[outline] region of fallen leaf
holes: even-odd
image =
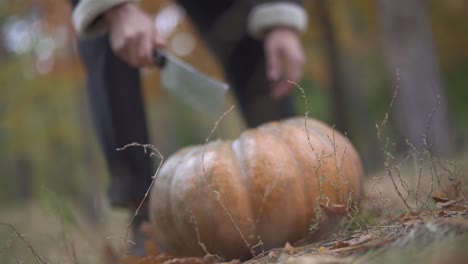
[[[447,209],[451,211],[460,212],[464,212],[468,210],[468,207],[464,205],[458,204],[452,204],[448,206],[447,205]]]
[[[328,212],[338,214],[342,214],[346,213],[346,209],[344,205],[340,204],[328,203],[327,204],[323,204],[321,205],[326,212]]]
[[[419,213],[414,211],[407,211],[409,212],[404,212],[395,218],[393,219],[396,221],[398,220],[403,222],[407,222],[414,219],[415,218],[419,216]]]
[[[457,202],[453,200],[449,200],[445,202],[437,202],[436,204],[436,208],[440,209],[445,208],[451,205],[456,203]]]
[[[440,195],[432,195],[431,198],[432,198],[434,202],[438,203],[443,202],[441,203],[449,201],[451,199],[445,198],[447,197],[443,197]]]
[[[340,241],[338,242],[332,247],[329,249],[337,249],[347,247],[351,245],[347,242],[345,241]]]
[[[271,258],[277,258],[278,256],[279,255],[275,252],[273,251],[271,251],[268,253],[268,257]]]
[[[370,234],[366,234],[344,241],[340,241],[335,244],[331,249],[337,249],[346,247],[361,244],[369,241],[374,237]]]
[[[418,225],[424,222],[422,221],[424,220],[417,218],[414,218],[410,219],[408,221],[404,221],[404,223],[406,227],[407,228]]]
[[[449,196],[455,199],[459,198],[461,193],[462,183],[460,180],[457,180],[454,184],[450,185],[450,187],[448,191]]]
[[[292,255],[298,252],[296,248],[294,248],[288,241],[284,247],[284,252],[285,252],[290,255]]]
[[[333,253],[338,254],[341,256],[349,256],[353,254],[357,254],[358,253],[367,251],[368,249],[380,247],[383,245],[385,245],[394,240],[394,238],[388,237],[384,237],[386,238],[371,239],[371,240],[367,242],[336,249],[331,250],[326,253]]]
[[[439,217],[443,217],[449,215],[443,210],[439,211],[440,212],[436,215]]]

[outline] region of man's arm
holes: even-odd
[[[258,39],[264,39],[267,68],[266,74],[273,84],[272,96],[279,99],[287,95],[295,86],[288,81],[298,82],[302,79],[305,58],[299,38],[299,32],[304,31],[307,25],[307,14],[298,0],[238,0],[245,1],[251,7],[249,13],[246,17],[249,33]],[[131,65],[136,67],[150,65],[152,61],[151,57],[153,49],[164,45],[164,41],[147,15],[134,4],[135,0],[81,0],[75,9],[73,15],[73,21],[78,33],[83,36],[98,34],[103,32],[110,31],[110,40],[113,50],[124,60]]]
[[[162,48],[166,43],[159,33],[150,17],[139,8],[135,0],[71,0],[78,2],[73,12],[74,25],[79,35],[83,37],[96,35],[109,32],[109,40],[113,51],[122,59],[130,65],[136,67],[148,66],[153,64],[153,60],[152,55],[155,48]]]
[[[267,78],[273,83],[271,96],[277,99],[285,97],[295,86],[294,82],[299,82],[302,78],[305,61],[305,57],[299,37],[299,33],[306,30],[308,22],[308,17],[302,5],[302,1],[294,0],[285,1],[251,0],[254,4],[248,16],[248,30],[251,35],[258,39],[263,39],[266,60]]]

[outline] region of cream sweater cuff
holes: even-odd
[[[261,4],[255,7],[250,13],[248,17],[248,30],[251,35],[260,40],[267,29],[277,26],[284,26],[289,27],[300,32],[302,32],[306,30],[308,22],[308,16],[305,10],[300,6],[295,4],[284,2],[279,3],[271,3]]]
[[[133,2],[137,3],[139,0],[81,0],[74,10],[73,13],[73,24],[79,36],[86,37],[94,36],[105,33],[108,29],[108,25],[104,21],[102,18],[102,14],[113,7],[120,4],[128,2]]]

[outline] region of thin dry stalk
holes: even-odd
[[[328,181],[339,194],[340,201],[346,203],[347,209],[351,209],[347,214],[355,214],[355,217],[351,217],[352,219],[359,220],[358,226],[365,226],[364,220],[359,215],[359,210],[357,204],[351,200],[345,201],[345,199],[350,199],[350,197],[359,195],[349,187],[349,180],[344,176],[342,168],[349,141],[346,139],[347,144],[344,148],[341,160],[341,167],[338,163],[338,158],[337,154],[338,150],[336,146],[335,134],[333,130],[332,138],[328,137],[328,138],[333,146],[333,152],[328,155],[323,152],[319,155],[311,143],[309,131],[307,127],[307,123],[309,112],[307,98],[304,89],[297,83],[293,81],[287,81],[292,84],[293,84],[301,91],[301,95],[304,100],[305,107],[304,120],[304,127],[307,137],[308,144],[313,153],[315,154],[318,164],[313,166],[315,173],[319,190],[319,196],[314,206],[315,216],[314,222],[309,228],[310,231],[316,230],[322,216],[322,209],[321,205],[323,202],[328,203],[329,199],[323,192],[321,185],[324,180]],[[337,183],[331,180],[325,175],[320,175],[321,167],[327,163],[324,159],[334,157],[336,171],[343,181],[350,193],[349,193],[348,197],[344,198],[342,194],[343,191],[341,186]]]
[[[377,199],[369,201],[370,205],[376,210],[377,210],[378,214],[384,217],[387,221],[387,222],[391,222],[391,215],[389,203],[390,201],[389,199],[385,199],[384,200],[382,191],[378,185],[379,181],[384,177],[374,177],[371,181],[371,186],[372,186],[370,191],[377,191],[379,199]]]
[[[134,142],[135,143],[128,144],[121,148],[116,149],[120,151],[124,150],[130,147],[142,147],[147,154],[148,149],[155,151],[150,153],[150,156],[157,156],[160,160],[160,162],[157,169],[155,173],[152,177],[152,180],[142,200],[135,211],[130,221],[127,225],[126,233],[124,238],[125,244],[126,245],[127,245],[129,240],[127,239],[130,231],[131,225],[138,214],[140,210],[148,196],[150,191],[156,180],[160,169],[164,161],[164,157],[156,147],[150,144],[142,144]]]
[[[407,198],[405,199],[399,188],[396,183],[391,166],[391,161],[393,157],[387,150],[387,144],[383,140],[381,134],[382,128],[384,128],[389,118],[389,113],[390,113],[398,93],[399,88],[399,84],[397,82],[397,86],[394,93],[389,106],[385,114],[384,120],[382,122],[380,126],[376,123],[377,134],[381,147],[383,153],[386,157],[384,164],[387,174],[390,178],[394,188],[398,195],[402,200],[405,206],[411,211],[414,209],[408,204]],[[399,70],[397,70],[397,79],[399,82]]]
[[[235,223],[234,219],[231,214],[225,206],[221,201],[221,194],[217,191],[212,191],[216,194],[216,198],[218,202],[222,207],[228,216],[231,222],[239,233],[242,239],[246,246],[249,250],[253,257],[254,255],[255,257],[255,251],[254,253],[253,248],[247,240],[241,230],[239,226]]]
[[[277,173],[276,176],[273,182],[266,188],[262,198],[262,202],[259,208],[256,219],[255,218],[255,223],[258,224],[260,223],[260,220],[263,213],[264,212],[267,200],[272,191],[276,188],[278,181],[278,180],[280,176]]]
[[[432,125],[432,120],[435,112],[439,107],[441,102],[440,101],[440,95],[438,95],[437,98],[437,100],[433,108],[430,113],[426,122],[426,132],[424,136],[423,134],[423,143],[426,147],[430,154],[431,152],[432,154],[431,148],[432,150],[432,145],[429,138],[431,123]]]
[[[201,156],[202,171],[203,171],[204,178],[206,177],[205,158],[206,147],[211,139],[212,136],[218,127],[220,122],[224,119],[224,117],[234,110],[235,106],[236,105],[232,105],[231,107],[220,116],[214,124],[209,134],[205,140],[205,142],[203,146],[203,150]],[[191,210],[187,209],[191,216],[190,220],[194,225],[198,243],[205,253],[207,258],[220,259],[219,257],[210,253],[207,249],[205,245],[201,240],[199,233],[199,229],[195,216]]]
[[[261,249],[260,254],[263,254],[265,251],[263,245],[264,247],[264,242],[262,241],[260,236],[257,237],[257,238],[259,242],[251,247],[251,250],[254,252],[256,252],[256,248],[260,247]]]
[[[24,236],[20,234],[14,226],[8,223],[6,223],[0,222],[0,225],[3,225],[9,227],[22,242],[27,246],[34,257],[36,261],[36,263],[45,264],[49,263],[47,262],[39,256],[39,255],[35,250],[30,242],[24,238]]]
[[[61,228],[61,234],[67,255],[70,259],[71,263],[78,264],[79,264],[79,261],[76,254],[75,246],[73,240],[69,240],[67,237],[65,230],[65,226],[63,220],[63,218],[60,218]]]
[[[396,89],[384,119],[380,126],[376,125],[378,138],[383,152],[386,158],[384,163],[387,174],[398,196],[403,202],[407,209],[414,212],[419,212],[422,210],[435,214],[431,205],[431,198],[436,190],[436,188],[440,188],[442,192],[445,192],[442,182],[446,178],[452,180],[453,172],[441,163],[441,161],[432,153],[432,145],[430,141],[430,129],[432,125],[432,121],[435,113],[441,104],[439,95],[426,121],[426,132],[422,135],[423,145],[423,149],[419,149],[406,139],[406,144],[410,150],[410,154],[397,163],[395,156],[394,158],[387,149],[390,145],[388,138],[384,141],[381,135],[382,130],[388,120],[389,114],[392,108],[399,89],[398,82]],[[414,171],[414,180],[408,183],[408,178],[404,177],[401,172],[401,168],[406,162],[412,160]],[[429,171],[428,176],[432,177],[429,182],[422,177],[427,173],[423,169],[426,159],[429,163]],[[399,73],[397,70],[397,79],[399,82]],[[449,175],[444,175],[444,172]]]
[[[191,210],[187,209],[187,211],[190,215],[190,222],[194,224],[194,229],[196,234],[198,246],[199,245],[205,253],[205,258],[210,258],[215,260],[219,260],[221,259],[220,257],[210,253],[207,249],[205,244],[201,241],[200,232],[199,234],[199,229],[195,216]]]
[[[206,147],[212,136],[216,130],[219,124],[225,116],[231,112],[235,107],[235,105],[232,105],[229,109],[222,114],[215,123],[207,138],[206,137],[205,142],[203,148],[202,157],[201,155],[202,165],[203,175],[206,176],[205,165],[205,164],[204,160]]]
[[[304,100],[305,107],[304,120],[304,128],[306,133],[308,144],[312,151],[315,155],[318,162],[318,166],[312,166],[315,172],[318,187],[319,191],[319,195],[314,205],[315,219],[311,220],[313,222],[309,228],[309,232],[310,231],[316,230],[320,221],[322,213],[321,210],[320,202],[323,198],[324,195],[321,186],[321,182],[319,174],[320,173],[320,169],[323,163],[323,156],[326,154],[322,152],[322,156],[321,158],[311,143],[309,131],[307,126],[307,122],[309,113],[307,98],[304,89],[297,83],[293,81],[288,80],[289,83],[293,84],[301,91],[301,95]]]

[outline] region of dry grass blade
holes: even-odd
[[[127,239],[130,231],[131,225],[135,218],[138,214],[140,210],[147,198],[151,189],[154,184],[160,169],[164,161],[164,157],[156,147],[150,144],[130,143],[132,144],[128,144],[121,148],[116,149],[120,151],[124,150],[130,147],[142,147],[146,153],[148,149],[155,151],[150,153],[150,156],[158,156],[159,159],[160,157],[160,162],[156,171],[152,178],[152,181],[145,194],[144,197],[138,206],[131,219],[127,226],[126,232],[124,240],[125,240],[125,244],[128,245],[128,240]]]
[[[23,235],[20,234],[16,228],[12,225],[8,223],[6,223],[0,222],[0,225],[3,225],[9,227],[22,242],[28,247],[30,251],[33,255],[35,257],[36,263],[46,264],[49,262],[47,262],[42,258],[39,255],[35,250],[29,241],[25,239]]]

